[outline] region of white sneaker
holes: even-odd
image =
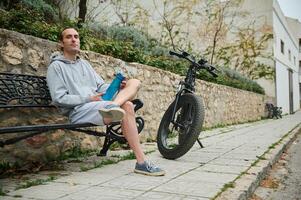
[[[110,104],[108,105],[103,108],[99,109],[99,113],[101,114],[103,118],[111,118],[112,120],[112,122],[118,122],[122,120],[125,114],[125,111],[117,105],[113,104]]]

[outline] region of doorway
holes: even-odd
[[[288,71],[289,79],[289,113],[292,114],[294,113],[293,102],[293,72],[290,68]]]

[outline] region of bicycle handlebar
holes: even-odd
[[[214,77],[216,78],[217,77],[219,76],[213,71],[216,71],[216,68],[213,66],[207,63],[205,63],[204,66],[207,71]]]
[[[188,57],[190,55],[187,52],[183,51],[182,54],[176,53],[178,52],[169,51],[169,54],[172,55],[177,56],[177,57],[185,59],[192,63],[194,65],[201,69],[202,69],[202,68],[207,70],[213,77],[218,77],[218,76],[214,71],[218,70],[214,67],[215,66],[209,64],[206,60],[202,59],[198,62],[195,62],[195,60]]]
[[[169,54],[172,55],[179,57],[179,58],[185,58],[185,56],[183,55],[183,53],[181,54],[172,51],[169,51]],[[187,56],[186,57],[187,57]]]

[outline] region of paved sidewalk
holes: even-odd
[[[150,159],[166,170],[167,174],[162,177],[153,177],[145,176],[133,173],[133,169],[135,164],[135,160],[128,160],[83,172],[74,172],[68,176],[62,177],[46,184],[18,190],[8,193],[9,196],[0,196],[0,199],[21,199],[19,198],[14,198],[18,196],[22,199],[57,199],[63,200],[72,199],[76,200],[109,199],[159,199],[169,199],[173,200],[180,199],[198,199],[203,200],[215,198],[222,199],[242,199],[249,193],[250,187],[258,177],[263,175],[263,172],[279,153],[285,144],[289,142],[293,135],[297,133],[298,126],[301,121],[301,112],[298,112],[293,115],[289,115],[277,120],[265,120],[253,123],[233,126],[204,132],[201,136],[201,140],[205,148],[201,149],[197,144],[184,156],[176,160],[169,160],[163,159],[157,151],[149,155]],[[224,187],[225,192],[220,193]],[[279,140],[285,136],[280,143]]]

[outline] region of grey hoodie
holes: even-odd
[[[90,102],[90,96],[96,95],[97,92],[103,92],[108,86],[108,84],[105,84],[103,79],[98,75],[87,61],[82,59],[78,58],[74,61],[67,60],[63,55],[56,55],[51,57],[51,61],[47,73],[47,82],[50,92],[52,99],[54,105],[58,106],[63,114],[68,115],[72,109],[76,106],[86,103]]]

